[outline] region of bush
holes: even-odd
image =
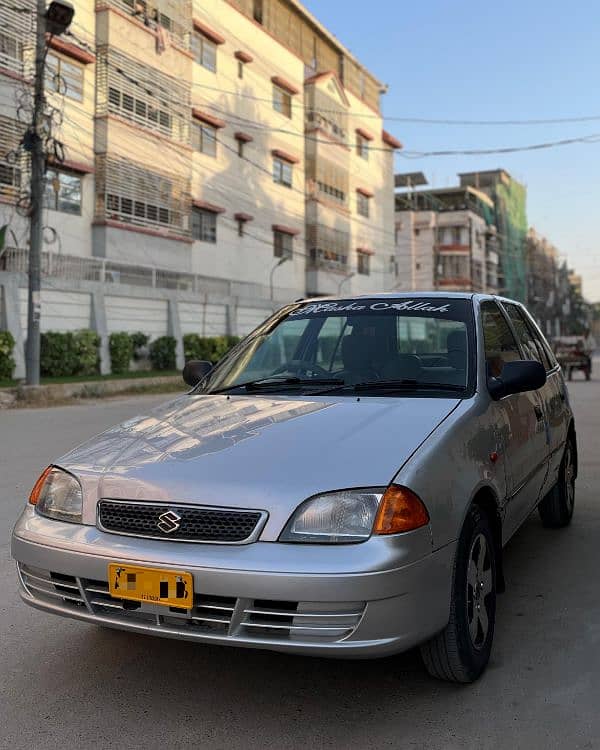
[[[201,337],[196,334],[186,334],[183,338],[184,352],[185,360],[206,360],[215,363],[227,354],[228,351],[239,342],[240,338],[235,336]]]
[[[109,348],[111,363],[111,372],[114,374],[123,374],[128,372],[131,359],[133,355],[134,349],[133,337],[129,334],[125,332],[115,332],[110,334],[109,339]]]
[[[73,342],[75,354],[77,361],[77,368],[75,374],[80,375],[93,375],[99,373],[99,355],[100,337],[92,330],[84,329],[73,333]]]
[[[0,379],[11,379],[12,377],[15,364],[12,354],[15,345],[15,341],[12,335],[9,331],[0,331]]]
[[[75,332],[57,332],[49,331],[41,335],[40,362],[41,376],[60,377],[79,375],[92,375],[98,372],[99,357],[98,348],[100,340],[97,334],[90,330],[85,329]]]
[[[171,336],[163,336],[154,340],[150,345],[149,354],[153,369],[160,370],[174,370],[176,367],[176,339]]]
[[[50,331],[41,334],[40,357],[40,371],[42,376],[61,377],[75,374],[77,367],[77,362],[72,332],[63,333]]]
[[[140,331],[131,334],[131,339],[133,347],[133,359],[138,360],[142,358],[142,354],[140,350],[147,346],[149,340],[149,336]]]

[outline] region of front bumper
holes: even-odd
[[[237,547],[169,542],[108,534],[90,526],[79,526],[42,518],[29,505],[20,518],[13,533],[12,554],[17,561],[23,601],[39,609],[107,626],[187,640],[328,656],[369,658],[407,650],[443,629],[448,620],[454,548],[453,544],[432,553],[428,528],[398,536],[374,538],[362,544],[339,546],[298,545],[263,542]],[[188,570],[194,577],[194,609],[186,611],[143,603],[137,610],[108,595],[107,570],[109,561]]]

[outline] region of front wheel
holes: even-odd
[[[539,505],[538,509],[542,522],[546,527],[553,528],[565,527],[570,524],[574,512],[575,494],[575,478],[576,474],[575,463],[575,451],[573,439],[569,437],[567,441],[560,468],[558,482],[543,499]]]
[[[494,633],[496,608],[496,564],[494,540],[488,516],[477,506],[472,506],[465,521],[457,547],[449,623],[442,632],[421,647],[421,654],[427,671],[436,678],[459,683],[473,683],[484,671],[489,661]]]

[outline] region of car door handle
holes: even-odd
[[[543,419],[543,412],[542,408],[538,405],[534,406],[534,410],[536,417],[537,421],[542,421]]]

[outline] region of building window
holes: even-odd
[[[194,31],[191,42],[193,55],[196,62],[207,69],[212,72],[216,72],[217,66],[217,45],[206,36],[197,31]]]
[[[291,94],[278,86],[274,84],[273,87],[273,106],[274,110],[291,119],[292,115],[292,99]]]
[[[46,176],[44,199],[44,207],[50,209],[72,214],[81,215],[81,177],[69,173],[52,169],[47,171]]]
[[[216,157],[217,153],[217,129],[214,127],[205,123],[194,122],[192,125],[192,145],[195,150],[212,157]]]
[[[357,262],[357,273],[361,275],[370,275],[370,255],[366,253],[359,252]]]
[[[371,198],[360,192],[357,192],[357,213],[365,218],[369,218],[370,212],[370,199]]]
[[[274,256],[278,258],[291,258],[293,254],[293,235],[288,233],[276,230],[274,232]]]
[[[278,158],[273,158],[273,179],[275,183],[291,188],[293,183],[293,170],[292,165]]]
[[[193,208],[192,213],[192,235],[193,239],[214,244],[217,240],[217,213],[205,209]]]
[[[46,85],[47,89],[77,101],[83,101],[84,70],[84,66],[78,63],[70,61],[52,52],[49,52],[46,59]]]
[[[263,23],[263,0],[253,0],[253,19],[258,23],[262,25]]]
[[[138,121],[152,129],[158,129],[171,136],[172,131],[172,116],[167,110],[168,104],[164,102],[164,108],[156,106],[148,101],[141,98],[135,97],[128,93],[119,90],[111,86],[109,89],[109,102],[110,110],[127,118],[133,120]]]
[[[21,187],[21,169],[17,166],[5,163],[0,163],[0,194],[15,194],[13,193]]]
[[[356,152],[359,157],[365,160],[369,160],[369,152],[368,139],[361,135],[362,134],[357,133],[356,138]]]
[[[16,36],[10,33],[10,29],[5,29],[0,30],[0,67],[5,67],[9,69],[15,69],[21,72],[23,60],[23,41]]]

